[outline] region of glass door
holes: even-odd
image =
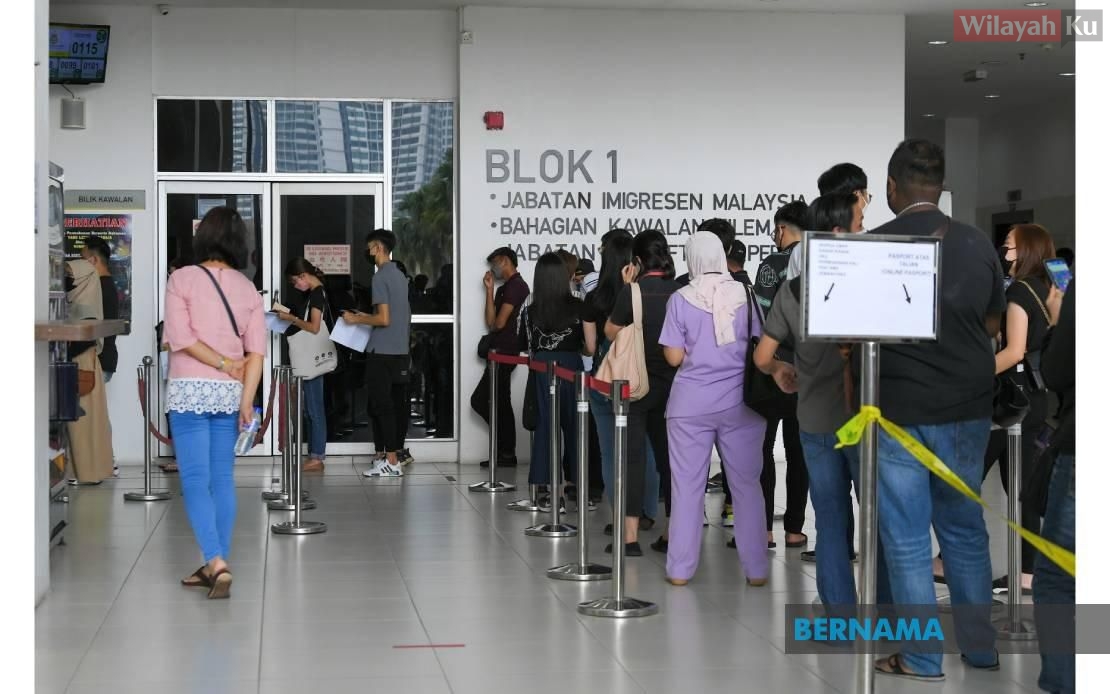
[[[260,301],[265,301],[272,292],[270,268],[272,264],[270,224],[269,184],[250,182],[161,182],[159,186],[159,223],[158,320],[163,320],[165,283],[172,265],[192,264],[192,240],[196,225],[208,210],[220,206],[231,206],[240,213],[248,229],[248,252],[247,267],[241,270],[245,276],[252,280],[260,295]],[[256,396],[256,405],[263,408],[269,397],[271,367],[275,353],[271,345],[264,367],[261,392]],[[276,454],[276,428],[271,427],[262,443],[253,449],[249,455],[266,456]],[[158,378],[159,403],[162,399],[163,383]],[[170,451],[162,444],[159,455],[169,455]],[[166,423],[163,416],[158,428],[166,430]]]
[[[278,183],[273,185],[273,209],[275,252],[270,267],[277,299],[295,313],[303,311],[305,297],[292,287],[284,268],[293,258],[304,257],[325,272],[324,285],[334,313],[349,307],[369,311],[370,285],[373,269],[365,254],[365,237],[371,230],[384,227],[383,184],[374,182],[346,183]],[[340,347],[342,356],[339,369],[324,377],[327,453],[331,455],[366,455],[372,436],[368,421],[364,355]],[[273,352],[288,364],[286,340],[282,337]]]

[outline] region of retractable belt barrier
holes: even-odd
[[[282,466],[280,489],[263,491],[260,498],[267,502],[268,510],[283,511],[310,510],[316,508],[316,502],[310,499],[306,490],[300,489],[298,495],[300,505],[294,500],[294,478],[300,468],[297,458],[301,447],[296,439],[297,431],[294,415],[294,404],[299,401],[293,392],[294,382],[292,367],[285,364],[273,367],[275,381],[280,392],[278,421],[279,441],[278,447],[281,454]]]
[[[515,365],[528,362],[526,358],[509,355],[502,355],[491,349],[489,353],[487,368],[489,381],[489,445],[488,449],[489,477],[488,481],[469,485],[469,491],[476,492],[497,493],[515,490],[515,485],[502,482],[497,480],[497,466],[499,455],[498,445],[499,425],[499,406],[497,397],[499,377],[497,364],[510,364]]]
[[[140,386],[139,391],[142,414],[146,425],[144,429],[144,488],[142,492],[134,491],[123,493],[125,501],[158,501],[171,499],[171,493],[167,490],[153,490],[151,486],[152,466],[152,454],[151,435],[159,436],[157,430],[151,421],[146,403],[152,396],[151,372],[153,363],[152,357],[146,355],[142,361],[142,365],[137,368],[137,374]]]
[[[327,526],[324,522],[302,520],[302,510],[308,510],[316,507],[316,502],[307,499],[302,490],[302,481],[301,466],[298,459],[303,443],[303,409],[299,406],[293,411],[290,407],[283,411],[284,417],[293,426],[287,426],[287,443],[283,458],[288,458],[292,465],[292,473],[289,477],[290,483],[287,503],[283,503],[279,500],[270,502],[269,506],[270,510],[290,510],[294,512],[293,520],[274,523],[271,527],[272,533],[283,535],[306,535],[326,532]],[[284,382],[284,390],[294,389],[296,403],[301,403],[303,395],[303,377],[293,375],[290,367]],[[295,398],[287,397],[286,402]]]
[[[562,461],[559,393],[560,389],[557,374],[558,368],[555,362],[550,362],[531,360],[528,365],[531,370],[547,374],[548,424],[548,451],[550,478],[550,492],[548,496],[550,505],[550,521],[525,528],[525,535],[534,537],[557,538],[573,537],[578,534],[578,528],[562,522],[560,517],[562,502]],[[578,492],[578,504],[582,503],[582,485],[579,479]],[[543,396],[537,389],[537,398]]]

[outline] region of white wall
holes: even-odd
[[[1003,114],[981,124],[979,139],[979,198],[977,221],[981,228],[989,230],[991,214],[1008,211],[1006,194],[1009,190],[1022,189],[1022,201],[1016,205],[1018,209],[1033,209],[1036,222],[1045,226],[1052,234],[1058,246],[1075,246],[1075,114],[1074,103],[1044,104],[1036,109],[1025,108]]]
[[[20,463],[33,465],[34,488],[31,493],[34,500],[35,598],[36,606],[45,596],[49,587],[49,507],[48,492],[50,481],[48,469],[48,405],[49,401],[48,382],[49,355],[47,343],[36,342],[34,348],[34,458]],[[35,83],[34,90],[35,136],[36,218],[43,227],[48,217],[48,175],[49,171],[48,124],[48,6],[46,0],[35,0]],[[36,322],[48,318],[48,233],[40,226],[34,240],[34,313]]]
[[[153,353],[156,306],[157,233],[153,99],[158,96],[232,97],[236,96],[453,98],[457,91],[456,13],[434,12],[175,9],[165,18],[151,7],[53,5],[50,20],[110,24],[113,30],[105,85],[76,88],[87,103],[87,130],[63,130],[59,127],[61,88],[51,87],[50,157],[65,168],[67,188],[119,188],[147,190],[147,210],[134,213],[132,334],[117,339],[120,356],[119,374],[108,387],[116,460],[130,464],[142,461],[142,423],[136,404],[133,371],[143,355]]]
[[[719,216],[738,219],[741,237],[757,255],[770,249],[769,235],[744,235],[743,220],[769,225],[778,201],[767,210],[745,212],[712,210],[712,192],[754,196],[761,193],[816,195],[816,177],[831,164],[851,160],[866,169],[876,196],[864,223],[873,228],[891,217],[882,200],[887,160],[904,133],[904,18],[897,16],[734,13],[529,10],[466,8],[462,28],[473,31],[474,43],[460,46],[460,255],[462,403],[480,378],[480,363],[469,355],[483,331],[480,279],[486,254],[500,244],[565,243],[594,249],[612,219],[626,213],[600,209],[602,191],[705,192],[705,209],[687,212],[638,212],[630,216],[670,220],[673,246],[686,242],[678,231],[683,219]],[[596,218],[597,234],[534,237],[502,235],[501,218],[522,216]],[[588,164],[595,183],[543,183],[536,174],[541,153],[547,150],[594,150]],[[508,192],[575,191],[594,195],[590,210],[502,210]],[[537,176],[538,183],[487,183],[486,149],[520,150],[526,175]],[[467,407],[462,414],[461,460],[478,461],[486,456],[485,426]],[[505,111],[505,130],[486,131],[481,115],[488,110]],[[612,183],[606,151],[618,150],[619,181]],[[518,369],[514,399],[518,409],[523,389],[523,373]],[[530,282],[534,262],[522,262],[522,272]],[[527,437],[521,437],[519,455],[526,455]],[[754,271],[758,257],[747,264]]]

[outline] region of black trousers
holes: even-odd
[[[1037,438],[1045,424],[1048,407],[1048,396],[1046,392],[1029,393],[1031,408],[1022,423],[1022,445],[1021,482],[1023,490],[1032,472],[1035,468],[1040,449],[1036,444]],[[983,477],[984,481],[994,464],[998,463],[1001,480],[1005,491],[1009,494],[1010,487],[1008,457],[1008,439],[1006,430],[994,430],[991,434],[985,459]],[[1029,504],[1022,504],[1020,523],[1022,527],[1036,534],[1040,535],[1041,519],[1039,512]],[[1022,544],[1021,569],[1023,573],[1033,573],[1038,551],[1023,538]]]
[[[410,415],[409,393],[410,355],[389,355],[369,353],[366,361],[368,392],[368,408],[373,429],[375,452],[398,452],[404,447]]]
[[[497,444],[499,459],[515,458],[517,441],[516,422],[511,396],[511,377],[516,365],[497,364],[498,390],[497,394],[498,412],[498,439]],[[487,367],[472,394],[470,402],[472,408],[489,426],[490,418],[490,383],[489,372]]]
[[[641,400],[630,404],[628,422],[628,457],[625,483],[626,495],[625,517],[641,517],[643,513],[643,491],[646,460],[646,438],[650,442],[660,476],[660,490],[664,496],[666,514],[670,516],[670,470],[668,441],[665,412],[671,386],[671,380],[651,377],[649,393]]]
[[[805,465],[804,455],[800,440],[799,424],[796,416],[781,420],[787,461],[786,485],[787,489],[787,506],[783,521],[784,529],[789,533],[801,533],[804,525],[808,493],[808,475]],[[768,531],[772,530],[774,513],[774,494],[777,478],[774,456],[774,446],[780,420],[768,420],[763,447],[763,467],[760,480],[764,495],[766,522]]]

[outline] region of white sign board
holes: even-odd
[[[304,258],[328,275],[350,275],[350,259],[351,247],[346,244],[337,244],[333,245],[304,245]]]
[[[803,243],[804,270],[801,278],[803,340],[900,342],[935,341],[938,335],[938,297],[940,277],[940,239],[936,237],[837,234],[806,231]]]

